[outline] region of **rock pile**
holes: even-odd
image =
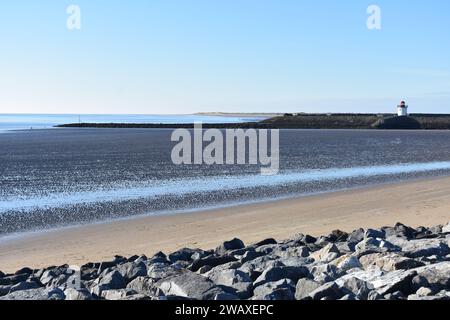
[[[414,229],[398,223],[393,227],[386,227],[376,230],[356,230],[351,233],[335,231],[328,235],[317,238],[301,234],[281,242],[269,239],[247,246],[238,238],[224,243],[214,250],[182,249],[167,255],[160,252],[149,258],[145,256],[117,257],[112,261],[85,264],[75,273],[67,265],[36,270],[24,268],[12,274],[0,273],[0,300],[34,299],[39,300],[84,300],[97,299],[120,300],[147,300],[204,299],[225,300],[247,299],[254,300],[421,300],[450,300],[450,225]]]

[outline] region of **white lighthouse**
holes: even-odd
[[[401,101],[400,105],[398,105],[398,115],[399,117],[408,116],[408,106],[405,101]]]

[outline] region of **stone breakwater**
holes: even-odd
[[[145,256],[121,257],[117,256],[111,261],[83,265],[78,272],[72,272],[68,265],[35,270],[24,268],[12,274],[0,274],[0,300],[89,300],[96,299],[119,300],[235,300],[239,299],[260,300],[442,300],[450,300],[450,225],[414,229],[399,223],[393,227],[384,227],[380,229],[360,229],[349,233],[334,231],[328,235],[317,238],[301,234],[287,240],[278,242],[271,238],[248,246],[238,239],[225,242],[214,250],[182,249],[167,255],[160,252],[149,258]]]

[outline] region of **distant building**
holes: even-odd
[[[408,106],[405,101],[401,101],[400,106],[399,104],[397,108],[398,112],[398,116],[400,117],[404,116],[408,116]]]

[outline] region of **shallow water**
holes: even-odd
[[[424,177],[450,174],[450,132],[444,131],[289,130],[281,130],[280,135],[280,173],[275,176],[261,176],[259,166],[215,165],[189,165],[175,166],[170,159],[170,152],[174,143],[170,142],[171,130],[147,129],[60,129],[11,132],[0,137],[0,234],[39,230],[60,226],[112,219],[141,214],[161,214],[176,210],[220,206],[226,204],[308,194]]]

